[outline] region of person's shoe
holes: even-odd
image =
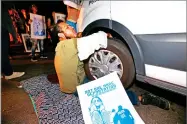
[[[42,55],[39,57],[42,59],[47,59],[49,57]]]
[[[144,105],[148,105],[148,104],[156,106],[163,109],[168,110],[170,109],[170,102],[169,101],[165,99],[154,95],[150,93],[144,93],[142,96],[141,104],[142,103]]]
[[[33,62],[37,62],[38,60],[37,61],[36,57],[32,57],[31,60]]]
[[[31,53],[27,56],[31,57],[33,55]],[[35,53],[35,56],[38,56],[40,54]]]
[[[9,80],[10,79],[17,78],[22,76],[26,73],[24,72],[13,72],[13,74],[9,76],[5,76],[5,79]]]
[[[23,88],[23,86],[19,83],[17,86],[17,88]]]

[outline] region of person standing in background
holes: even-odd
[[[9,33],[11,33],[14,40],[16,40],[16,32],[13,26],[13,24],[10,16],[8,12],[8,9],[12,8],[10,7],[12,6],[8,3],[4,2],[2,2],[2,6],[1,8],[2,16],[1,14],[2,19],[1,32],[2,39],[0,40],[2,41],[1,43],[2,47],[1,45],[2,54],[1,63],[2,70],[1,68],[1,73],[3,76],[3,78],[8,79],[6,80],[11,79],[23,76],[26,73],[24,72],[14,72],[9,59],[8,54],[10,42],[8,41],[10,40]],[[18,83],[18,88],[22,88],[23,87],[19,84]]]
[[[29,16],[25,9],[21,9],[20,13],[20,17],[22,21],[22,25],[20,27],[19,31],[20,35],[22,33],[29,33],[29,26],[28,21],[29,23]]]
[[[16,43],[22,43],[22,41],[20,37],[19,31],[22,24],[22,21],[19,15],[17,10],[14,8],[10,8],[12,9],[8,9],[10,10],[8,11],[11,17],[13,24],[14,27],[16,32],[17,42],[13,42]]]
[[[13,54],[12,50],[10,46],[12,45],[10,44],[14,44],[18,42],[17,37],[17,36],[16,32],[14,32],[16,34],[13,34],[9,32],[10,45],[9,46],[9,59],[12,60],[13,58]],[[13,6],[10,8],[8,8],[8,13],[12,21],[13,27],[15,30],[16,31],[16,25],[15,21],[16,21],[15,15],[13,10]]]
[[[51,30],[50,30],[52,26],[51,21],[51,19],[49,18],[47,18],[46,25],[46,36],[45,43],[47,43],[47,45],[51,44],[52,44],[51,34]],[[50,45],[50,46],[51,46],[52,45]]]
[[[46,30],[47,34],[47,38],[50,39],[51,38],[50,33],[51,31],[50,30],[52,26],[51,21],[51,19],[49,18],[47,18],[47,29]]]
[[[30,54],[32,54],[31,61],[34,62],[38,61],[35,56],[35,53],[37,46],[38,41],[40,45],[40,58],[46,58],[48,57],[44,55],[44,40],[36,39],[32,39],[33,43],[32,49],[32,53]],[[36,14],[37,14],[38,10],[37,6],[36,5],[32,5],[30,11],[31,9],[31,13]],[[28,24],[30,25],[31,24],[33,20],[29,19]]]

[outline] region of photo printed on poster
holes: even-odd
[[[46,27],[45,20],[45,16],[34,14],[30,13],[30,19],[32,20],[31,27],[31,38],[38,39],[45,39],[46,37]]]

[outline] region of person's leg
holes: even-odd
[[[146,105],[153,105],[163,109],[168,110],[170,109],[170,102],[167,100],[161,97],[154,95],[150,93],[146,93],[148,92],[145,93],[138,97],[138,98],[141,103],[141,104]]]
[[[139,102],[138,97],[133,91],[127,90],[126,92],[130,100],[133,105],[139,105]]]
[[[2,29],[2,33],[1,31],[2,35],[1,33],[2,39],[2,43],[1,41],[2,47],[1,45],[2,49],[2,55],[1,53],[2,57],[1,61],[3,62],[1,62],[2,66],[2,73],[7,76],[9,76],[13,74],[13,70],[11,64],[10,65],[9,54],[9,45],[10,43],[9,38],[9,34],[7,30],[3,28]]]
[[[8,51],[9,53],[9,59],[12,60],[13,58],[13,54],[12,49],[10,45],[11,45],[9,41],[9,47]]]
[[[40,58],[47,58],[44,54],[44,40],[38,40],[40,48]]]
[[[1,72],[5,77],[5,79],[11,79],[23,76],[25,73],[23,72],[13,72],[13,69],[10,63],[9,57],[8,53],[9,55],[9,41],[10,43],[9,38],[9,34],[7,30],[3,28],[2,29],[2,33],[1,31],[2,35],[1,33],[2,37],[2,47],[1,45],[2,49],[2,53],[1,56],[2,54],[1,64],[2,68]]]
[[[39,44],[40,54],[40,56],[43,56],[43,51],[42,53],[43,49],[43,44],[42,44],[40,39],[37,40]]]
[[[83,84],[90,82],[92,80],[89,80],[85,75],[85,77],[82,83]],[[78,97],[77,89],[73,94],[77,97]]]
[[[39,42],[35,39],[32,39],[32,47],[31,52],[32,56],[31,57],[31,61],[36,62],[37,60],[35,56],[35,52],[37,47],[37,42]]]

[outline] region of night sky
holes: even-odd
[[[67,14],[66,6],[64,5],[63,0],[57,0],[59,1],[55,0],[57,1],[7,1],[13,3],[15,6],[16,10],[21,9],[26,9],[28,11],[30,6],[33,4],[35,4],[38,8],[38,14],[39,14],[43,15],[47,17],[51,17],[52,15],[52,11],[59,12],[66,14]],[[5,2],[4,0],[3,2]]]

